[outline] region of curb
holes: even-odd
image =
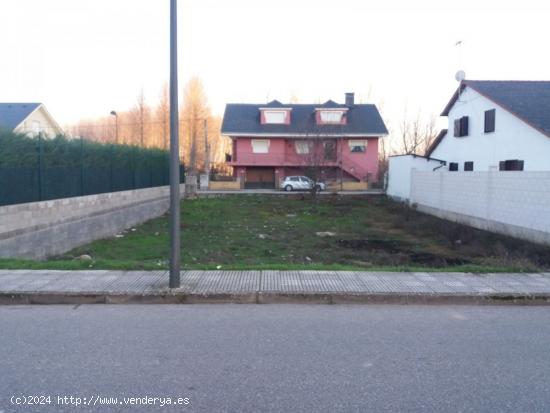
[[[59,292],[37,293],[12,293],[0,292],[0,305],[65,305],[88,304],[238,304],[377,304],[412,305],[537,305],[541,306],[550,305],[550,293],[518,294],[487,294],[483,295],[465,294],[419,294],[375,293],[268,293],[260,292],[238,293],[208,293],[200,294],[179,292],[171,293],[153,293],[147,294],[125,293],[118,294],[104,293],[76,293]]]

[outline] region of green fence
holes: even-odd
[[[0,133],[0,205],[7,205],[127,190],[169,185],[169,152],[156,149],[149,149],[125,145],[110,145],[78,139],[70,140],[61,137],[50,140],[39,138],[29,138],[6,133]],[[183,183],[184,171],[183,164],[180,170]]]

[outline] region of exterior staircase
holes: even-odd
[[[340,165],[341,169],[343,170],[360,181],[367,181],[367,172],[366,168],[362,165],[349,159],[347,159],[345,163],[343,161]]]

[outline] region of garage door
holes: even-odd
[[[274,168],[247,168],[246,173],[245,189],[271,189],[275,188],[275,177]]]

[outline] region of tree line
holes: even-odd
[[[90,120],[83,120],[69,127],[69,133],[73,136],[78,136],[98,142],[126,144],[149,148],[168,149],[170,140],[170,113],[168,84],[164,84],[160,92],[156,104],[151,105],[146,101],[143,90],[140,91],[133,106],[127,110],[115,111],[116,115],[108,115]],[[183,99],[180,104],[179,123],[180,157],[190,171],[202,171],[209,169],[210,165],[224,162],[226,153],[230,152],[231,148],[230,139],[221,136],[221,118],[213,114],[210,106],[201,80],[197,77],[192,77],[183,89]]]

